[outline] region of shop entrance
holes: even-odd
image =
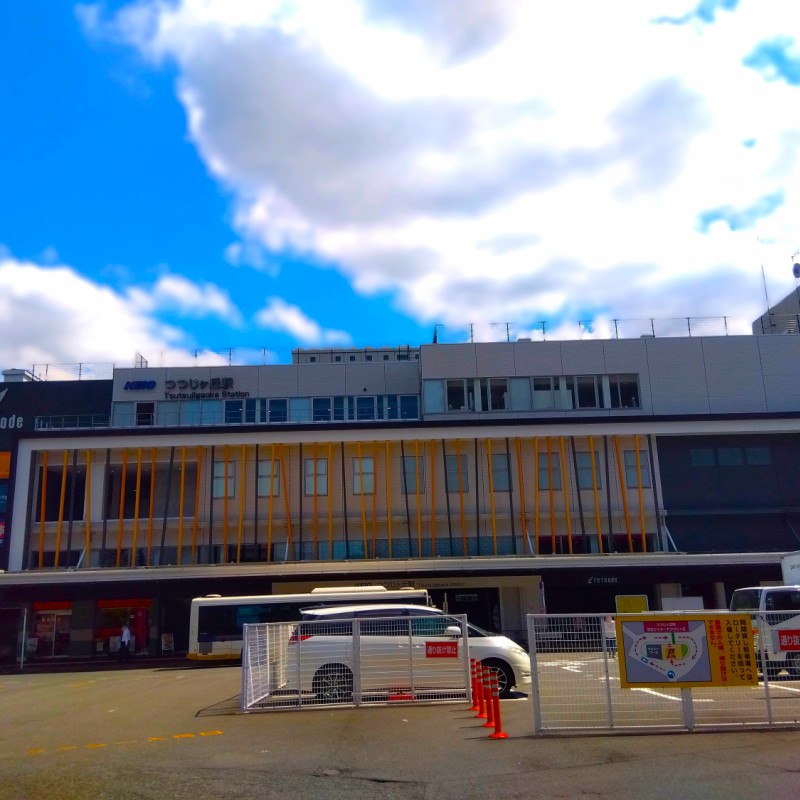
[[[71,609],[50,609],[35,612],[32,635],[27,638],[26,649],[29,656],[43,659],[67,656],[69,651],[71,618]]]
[[[502,628],[502,622],[499,601],[499,592],[497,588],[480,588],[467,587],[442,590],[433,589],[428,591],[435,606],[455,615],[466,615],[469,622],[492,632],[500,632]]]

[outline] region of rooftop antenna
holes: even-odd
[[[769,313],[771,308],[770,304],[767,290],[767,286],[764,267],[762,262],[761,266],[762,280],[764,290],[767,307],[767,313]]]

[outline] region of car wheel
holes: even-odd
[[[800,677],[800,652],[796,652],[789,655],[788,669],[789,673],[794,677]]]
[[[351,703],[353,695],[353,676],[351,671],[347,666],[340,664],[331,664],[319,669],[312,680],[312,688],[318,701],[324,703]]]
[[[504,698],[510,696],[512,688],[515,684],[515,680],[513,672],[509,665],[502,661],[495,659],[488,659],[480,663],[486,666],[497,671],[498,687],[499,697]]]

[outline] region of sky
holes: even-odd
[[[795,0],[566,0],[554,4],[528,0],[145,0],[75,4],[64,0],[4,0],[0,5],[0,368],[42,369],[42,365],[103,364],[132,367],[140,355],[151,366],[290,362],[296,348],[376,347],[487,340],[604,338],[648,320],[695,320],[693,331],[741,333],[771,304],[798,287],[791,268],[800,250],[800,11]]]

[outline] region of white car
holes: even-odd
[[[375,604],[306,609],[302,614],[303,621],[296,626],[289,642],[285,688],[302,692],[312,692],[322,702],[350,702],[353,690],[353,665],[356,660],[360,665],[360,686],[362,693],[391,691],[395,688],[409,685],[409,677],[413,676],[415,687],[434,691],[464,684],[465,679],[461,620],[435,608],[408,604]],[[507,697],[513,688],[529,684],[531,680],[530,658],[525,650],[507,637],[493,634],[467,623],[469,657],[497,670],[500,696]],[[359,620],[358,655],[354,656],[354,620]],[[437,652],[458,657],[430,657]]]

